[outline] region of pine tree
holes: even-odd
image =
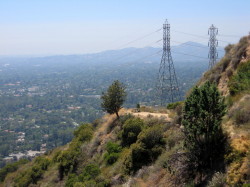
[[[119,114],[118,113],[122,106],[125,100],[127,94],[126,94],[125,90],[125,86],[117,80],[112,83],[112,85],[108,88],[107,92],[102,94],[101,98],[103,101],[101,105],[102,108],[110,114],[114,114],[114,112],[117,116],[117,118],[119,118]]]
[[[184,127],[185,139],[185,147],[187,150],[188,155],[188,159],[193,170],[202,173],[207,170],[213,169],[216,163],[222,159],[224,154],[225,149],[226,137],[223,132],[221,125],[222,117],[224,116],[226,107],[224,103],[224,99],[220,95],[216,86],[208,82],[200,87],[195,87],[189,97],[185,100],[184,113],[182,123]]]

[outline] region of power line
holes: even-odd
[[[139,50],[141,50],[141,48],[138,48],[134,50],[133,51],[121,56],[122,57],[119,57],[113,60],[119,60],[132,54],[133,54]],[[146,45],[145,47],[152,45],[156,43],[160,43],[158,42],[162,41],[162,39],[158,40],[156,42],[152,42],[152,43]]]
[[[150,33],[138,38],[124,44],[118,47],[119,48],[123,47],[135,42],[143,39],[149,36],[162,30],[162,28],[159,29],[158,29],[155,31]]]
[[[147,56],[140,58],[134,61],[140,61],[145,59],[156,55],[162,52],[162,50],[160,50],[156,52]]]
[[[175,32],[184,34],[189,35],[196,37],[207,39],[208,39],[208,37],[194,34],[184,32],[175,30],[172,30]]]
[[[218,36],[227,37],[235,37],[239,38],[243,36],[235,35],[226,35],[218,34]]]
[[[177,52],[173,50],[172,51],[173,53],[180,54],[184,55],[189,56],[200,58],[208,60],[206,59],[208,58],[203,57],[190,54],[183,53],[181,52]]]
[[[180,31],[174,30],[173,31],[175,32],[184,34],[189,35],[196,37],[206,39],[210,39],[208,37],[200,35],[193,34]],[[216,39],[218,40],[218,41],[229,44],[233,42],[231,42],[223,40]]]

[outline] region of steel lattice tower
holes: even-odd
[[[179,89],[174,66],[171,54],[170,41],[170,25],[166,20],[164,24],[163,25],[163,52],[162,56],[159,70],[158,75],[158,83],[157,88],[160,99],[161,105],[162,105],[167,102],[169,103],[175,101],[180,100]]]
[[[215,65],[216,61],[217,57],[218,59],[218,54],[216,48],[218,45],[218,39],[217,41],[216,36],[218,33],[218,29],[212,24],[212,25],[209,29],[208,31],[208,35],[210,35],[210,37],[208,45],[210,48],[208,56],[209,60],[209,67],[210,69]]]

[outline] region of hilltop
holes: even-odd
[[[66,145],[50,151],[28,163],[24,162],[20,163],[15,166],[9,166],[10,169],[4,173],[8,174],[1,186],[98,186],[194,186],[200,175],[190,176],[183,147],[184,141],[183,127],[181,123],[183,103],[179,102],[167,108],[141,107],[139,112],[132,109],[124,109],[120,111],[120,120],[116,119],[115,115],[106,115],[90,124],[82,124],[74,133],[74,137],[72,141]],[[202,86],[207,80],[215,83],[225,99],[227,106],[227,111],[222,122],[223,130],[228,134],[228,149],[224,157],[224,161],[219,169],[213,172],[209,171],[203,176],[204,180],[203,186],[239,186],[250,182],[250,96],[250,36],[241,38],[238,44],[230,45],[225,48],[226,54],[216,66],[204,74],[196,86]],[[0,174],[3,176],[3,169]]]

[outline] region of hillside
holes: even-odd
[[[39,186],[43,187],[48,186],[75,186],[140,186],[144,187],[161,186],[194,186],[200,181],[199,186],[247,186],[250,182],[250,74],[250,36],[241,38],[238,44],[226,46],[226,54],[218,64],[212,69],[204,74],[197,85],[201,86],[208,80],[215,83],[225,99],[227,106],[226,113],[222,122],[223,130],[227,133],[228,139],[228,146],[222,162],[218,164],[217,170],[210,170],[202,174],[192,172],[189,167],[184,146],[184,137],[183,128],[181,122],[183,107],[183,103],[177,103],[170,109],[147,107],[142,107],[140,113],[131,109],[124,109],[120,111],[121,119],[116,119],[115,115],[106,115],[91,124],[83,124],[75,131],[73,140],[68,144],[53,150],[27,163],[21,163],[16,166],[9,166],[4,173],[3,169],[0,171],[1,177],[6,174],[4,181],[0,186]]]

